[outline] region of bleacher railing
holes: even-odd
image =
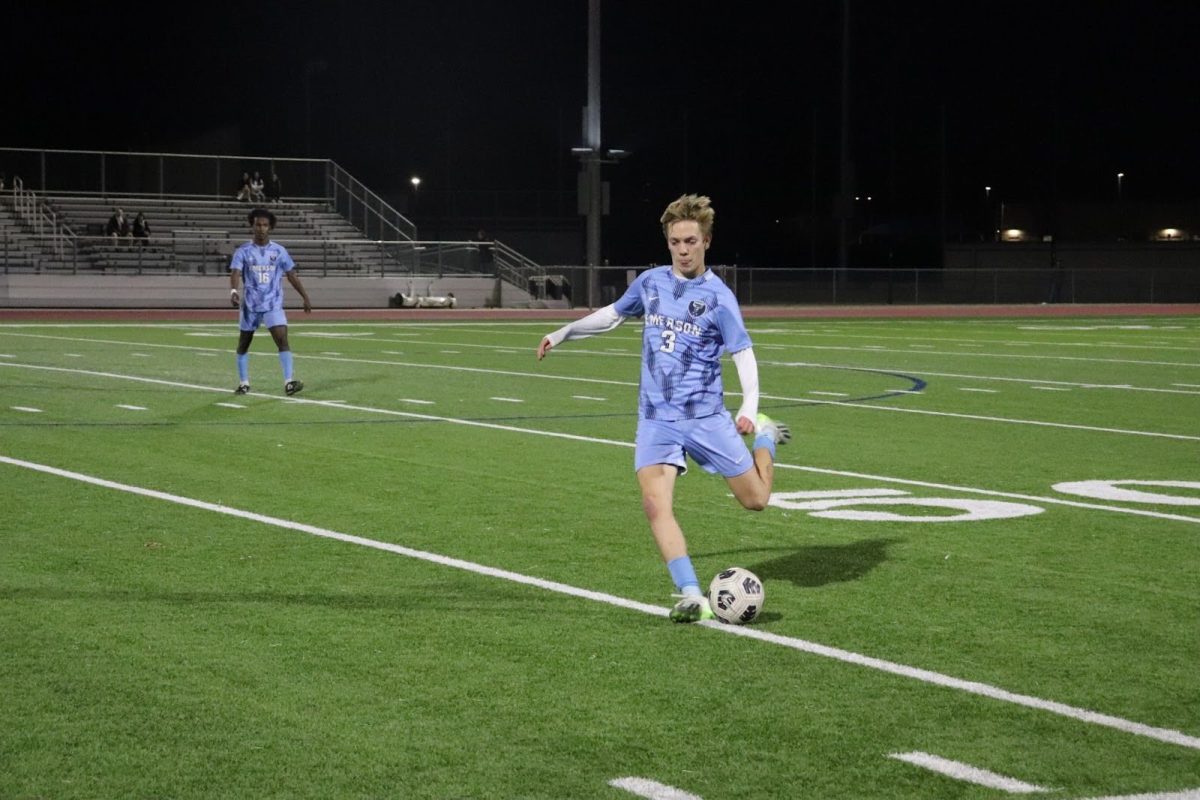
[[[225,231],[190,228],[148,237],[76,236],[68,238],[51,233],[35,234],[23,238],[34,244],[32,250],[9,248],[7,237],[0,251],[0,269],[3,273],[194,274],[226,275],[233,251],[246,240],[246,236]],[[371,240],[289,237],[277,240],[288,247],[303,275],[362,277],[415,277],[440,278],[451,275],[500,276],[500,259],[518,261],[521,257],[501,242],[449,241]],[[52,255],[47,250],[55,242],[62,242],[61,251]],[[522,279],[504,277],[520,287],[527,285]],[[492,260],[490,250],[503,254]],[[511,274],[511,267],[504,267],[505,275]]]
[[[251,176],[258,171],[270,197],[273,175],[279,176],[279,196],[291,201],[323,204],[343,215],[362,231],[366,239],[416,240],[417,226],[331,159],[324,159],[137,152],[85,151],[49,149],[0,148],[0,165],[8,175],[19,176],[25,186],[44,197],[56,194],[91,195],[114,199],[129,196],[174,197],[196,199],[231,199],[237,196],[243,173]]]

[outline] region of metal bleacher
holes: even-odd
[[[47,206],[76,233],[81,257],[88,269],[122,272],[174,271],[209,273],[224,271],[234,249],[249,238],[248,213],[252,206],[246,202],[129,196],[114,200],[89,196],[58,194],[45,198]],[[296,261],[311,271],[338,274],[365,274],[373,269],[376,248],[346,219],[313,203],[274,203],[269,206],[279,221],[271,238],[285,245]],[[105,236],[105,226],[116,208],[121,208],[130,223],[139,212],[145,215],[152,235],[145,239]]]
[[[479,283],[478,294],[493,303],[522,305],[537,301],[532,288],[546,283],[546,269],[499,241],[421,241],[415,225],[369,188],[330,159],[250,158],[238,156],[0,148],[0,154],[15,175],[0,195],[0,281],[5,276],[140,276],[159,281],[161,276],[216,276],[226,273],[233,250],[251,238],[247,214],[256,204],[269,207],[278,219],[271,239],[285,245],[304,274],[333,279],[400,279],[431,294],[447,280]],[[281,175],[284,190],[282,200],[254,204],[236,200],[229,183],[248,168]],[[119,207],[130,225],[140,212],[151,227],[147,238],[105,236],[107,222]],[[21,279],[26,303],[46,287],[67,285]]]

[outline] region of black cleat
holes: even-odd
[[[250,389],[250,385],[247,383],[241,383],[235,390],[235,394],[240,395],[244,395],[249,393]]]
[[[285,383],[285,393],[290,396],[299,392],[303,389],[304,383],[298,380],[292,380]]]

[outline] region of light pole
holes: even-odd
[[[1117,200],[1119,204],[1122,200],[1123,179],[1125,176],[1125,172],[1118,172],[1116,175]]]

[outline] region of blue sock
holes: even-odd
[[[669,561],[667,565],[670,574],[677,588],[684,594],[701,594],[700,585],[690,558],[686,555]]]
[[[249,383],[248,372],[248,353],[237,354],[237,366],[240,383]]]
[[[282,368],[284,381],[289,383],[293,378],[293,358],[290,350],[279,351],[279,358]]]
[[[773,438],[769,435],[759,434],[755,439],[751,450],[755,450],[766,447],[774,460],[776,453],[776,444]]]

